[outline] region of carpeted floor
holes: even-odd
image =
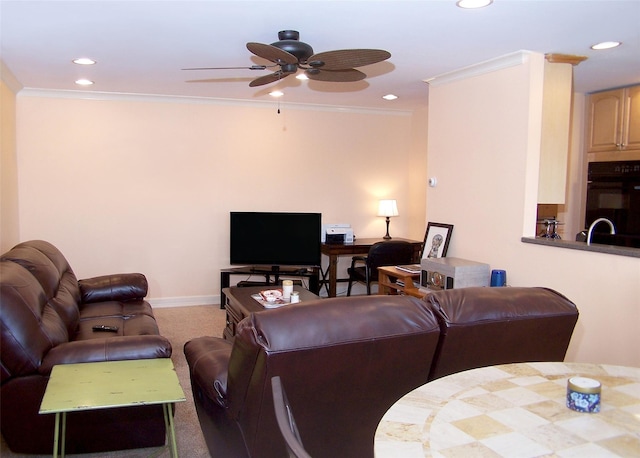
[[[154,312],[162,335],[169,339],[173,347],[172,358],[180,383],[185,393],[186,402],[177,404],[175,418],[178,452],[180,457],[197,458],[208,458],[209,454],[197,418],[190,385],[188,367],[183,351],[184,344],[192,338],[207,335],[221,337],[226,321],[225,311],[220,309],[217,304],[207,306],[199,306],[168,308],[155,308]],[[161,458],[170,457],[170,450],[166,447],[151,448],[104,453],[73,455],[69,456],[92,458],[147,458],[151,456]],[[27,455],[12,453],[3,439],[0,448],[0,456],[4,458],[28,457],[35,458],[43,458],[50,455]]]

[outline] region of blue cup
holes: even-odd
[[[491,273],[491,277],[490,286],[493,287],[502,287],[506,286],[507,282],[506,275],[506,271],[504,270],[492,270]]]

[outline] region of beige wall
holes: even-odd
[[[79,277],[126,271],[142,271],[150,277],[152,303],[176,304],[217,299],[220,268],[228,266],[228,210],[321,210],[327,222],[350,222],[360,237],[383,235],[384,221],[374,216],[378,197],[397,197],[401,216],[392,220],[391,234],[422,239],[426,220],[455,224],[449,255],[482,261],[507,270],[509,283],[515,286],[547,286],[565,294],[577,304],[581,313],[567,359],[640,366],[640,303],[640,263],[639,259],[523,244],[519,238],[535,233],[536,139],[540,62],[534,62],[431,88],[429,116],[429,163],[426,154],[427,113],[405,114],[328,110],[284,106],[280,116],[272,105],[223,105],[208,101],[132,98],[89,99],[23,91],[17,97],[18,174],[9,178],[20,185],[20,216],[5,211],[5,195],[15,207],[19,200],[5,179],[4,119],[7,99],[3,94],[2,229],[19,230],[19,239],[44,238],[57,244],[69,258]],[[437,176],[438,187],[426,189],[426,176]]]
[[[574,301],[580,310],[580,317],[567,356],[568,360],[640,366],[640,259],[526,244],[521,242],[521,237],[535,235],[535,197],[537,193],[537,165],[539,158],[539,132],[542,56],[533,54],[526,63],[476,76],[464,78],[430,88],[429,121],[428,176],[438,176],[438,186],[427,190],[427,220],[455,224],[448,255],[489,263],[492,268],[507,269],[508,284],[514,286],[541,286],[553,288]]]
[[[16,144],[16,98],[15,94],[20,88],[9,69],[0,61],[0,184],[0,252],[5,252],[19,241],[18,198]]]
[[[385,234],[384,218],[375,217],[379,198],[397,198],[400,214],[391,224],[392,235],[423,239],[425,218],[426,112],[413,116],[409,113],[310,108],[283,104],[279,115],[276,104],[224,104],[216,101],[162,98],[86,97],[65,94],[22,91],[18,96],[18,166],[20,187],[21,240],[40,238],[53,242],[65,253],[79,278],[121,271],[143,271],[149,278],[151,303],[181,303],[218,301],[220,268],[228,267],[228,211],[321,211],[325,223],[351,223],[358,237],[377,237]]]

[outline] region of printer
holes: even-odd
[[[328,224],[322,226],[322,231],[321,242],[329,244],[335,244],[354,243],[354,234],[353,230],[349,224]]]

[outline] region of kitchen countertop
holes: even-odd
[[[588,245],[584,242],[571,241],[546,238],[522,237],[521,242],[526,243],[541,245],[577,250],[603,253],[624,256],[640,258],[640,249],[638,248],[599,244],[594,243],[590,245]]]

